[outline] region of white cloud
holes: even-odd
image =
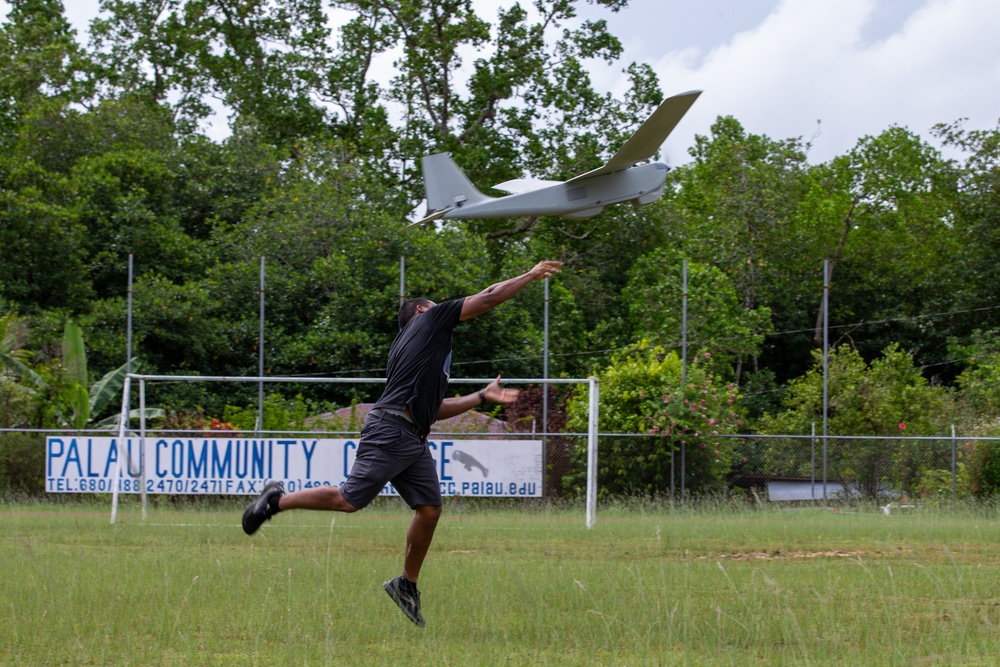
[[[810,161],[819,162],[849,151],[863,135],[878,134],[893,124],[905,126],[930,140],[928,129],[936,123],[970,117],[970,126],[991,127],[996,123],[996,91],[1000,85],[1000,46],[992,33],[1000,22],[1000,5],[973,0],[934,0],[910,15],[897,32],[875,42],[861,38],[876,9],[875,0],[843,0],[837,3],[819,3],[808,0],[785,0],[757,28],[734,35],[729,41],[703,54],[689,49],[665,54],[654,66],[668,94],[696,87],[707,90],[666,147],[671,161],[684,161],[694,134],[707,134],[711,123],[720,115],[733,115],[749,132],[766,134],[775,139],[799,136],[809,139],[816,130],[816,120],[822,120],[821,135],[815,139]]]

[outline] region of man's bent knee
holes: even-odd
[[[442,505],[417,505],[414,509],[415,511],[422,519],[437,522],[442,512]]]
[[[334,505],[333,509],[346,513],[352,513],[356,512],[360,509],[349,502],[343,495],[338,487],[330,487],[334,492]]]

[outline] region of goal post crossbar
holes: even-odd
[[[267,376],[260,377],[242,376],[189,376],[167,375],[129,374],[130,378],[142,381],[194,381],[245,382],[300,383],[384,383],[387,379],[375,377],[325,377]],[[582,384],[591,382],[594,378],[502,378],[502,383],[515,384]],[[492,383],[497,378],[458,378],[450,377],[448,383],[467,384]]]

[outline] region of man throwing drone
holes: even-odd
[[[488,287],[478,294],[437,304],[421,297],[402,303],[397,317],[400,330],[389,351],[385,390],[368,415],[362,429],[356,459],[343,487],[315,487],[285,494],[282,482],[271,482],[247,508],[242,517],[243,529],[249,536],[276,513],[291,509],[303,509],[354,512],[367,506],[389,481],[415,512],[407,533],[402,575],[383,583],[385,590],[408,618],[420,627],[424,627],[417,581],[442,510],[439,479],[426,438],[434,421],[455,416],[487,402],[510,403],[516,399],[518,391],[499,387],[500,376],[480,391],[462,396],[445,398],[450,372],[453,331],[458,324],[486,312],[506,301],[530,283],[560,273],[561,261],[542,261],[526,273]]]

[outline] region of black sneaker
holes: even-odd
[[[263,523],[271,518],[275,512],[272,506],[272,499],[280,498],[284,493],[283,483],[277,481],[272,481],[265,486],[260,496],[251,503],[244,512],[242,519],[242,526],[245,533],[251,535],[255,533]]]
[[[425,627],[425,622],[420,611],[420,596],[414,583],[412,590],[404,590],[402,581],[404,577],[400,576],[391,580],[384,582],[383,586],[387,593],[409,619],[420,627]]]

